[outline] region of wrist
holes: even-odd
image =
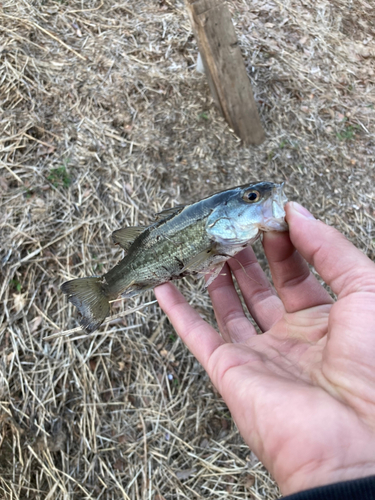
[[[360,463],[354,464],[339,468],[333,469],[312,466],[310,467],[306,466],[302,469],[294,473],[289,477],[284,479],[279,482],[276,478],[283,495],[287,495],[322,486],[326,486],[332,484],[359,479],[375,475],[375,462],[364,463]]]

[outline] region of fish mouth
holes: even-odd
[[[283,190],[284,186],[284,182],[280,184],[275,184],[268,199],[264,204],[263,215],[263,222],[261,225],[260,229],[264,231],[284,231],[288,230],[288,226],[285,220],[285,205],[288,200]]]

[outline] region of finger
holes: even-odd
[[[198,313],[187,302],[183,296],[172,283],[167,283],[155,288],[155,295],[161,307],[168,317],[176,331],[193,355],[195,356],[205,369],[207,369],[208,362],[213,352],[220,346],[224,344],[224,340],[220,337],[219,333],[202,319]]]
[[[219,328],[224,339],[228,342],[245,342],[248,338],[257,334],[255,328],[245,316],[242,305],[236,290],[235,290],[229,266],[225,264],[219,276],[209,285],[208,289],[212,302]]]
[[[251,315],[263,332],[269,330],[275,323],[281,319],[285,311],[282,302],[275,292],[257,260],[256,256],[251,248],[247,248],[235,256],[237,257],[230,260],[229,264],[239,285],[247,307]]]
[[[291,202],[286,205],[287,218],[290,228],[290,237],[293,244],[304,258],[313,265],[319,274],[324,280],[340,298],[355,292],[362,291],[375,292],[375,264],[351,243],[337,230],[317,220],[303,207],[297,203]]]
[[[297,252],[290,239],[289,233],[270,232],[265,234],[263,240],[264,249],[269,263],[274,284],[287,312],[292,313],[300,310],[314,307],[325,304],[329,304],[333,302],[329,294],[321,285],[311,272],[306,262],[301,255]]]

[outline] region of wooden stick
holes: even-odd
[[[229,125],[240,138],[247,144],[258,145],[264,141],[265,135],[260,121],[249,78],[247,74],[229,11],[225,4],[222,0],[185,0],[188,10],[194,34],[196,38],[213,98]]]

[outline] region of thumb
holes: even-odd
[[[286,218],[289,225],[290,237],[293,244],[303,257],[312,265],[337,296],[342,297],[351,293],[361,291],[375,292],[375,264],[350,242],[337,230],[315,219],[312,214],[296,202],[289,202],[286,206]]]

